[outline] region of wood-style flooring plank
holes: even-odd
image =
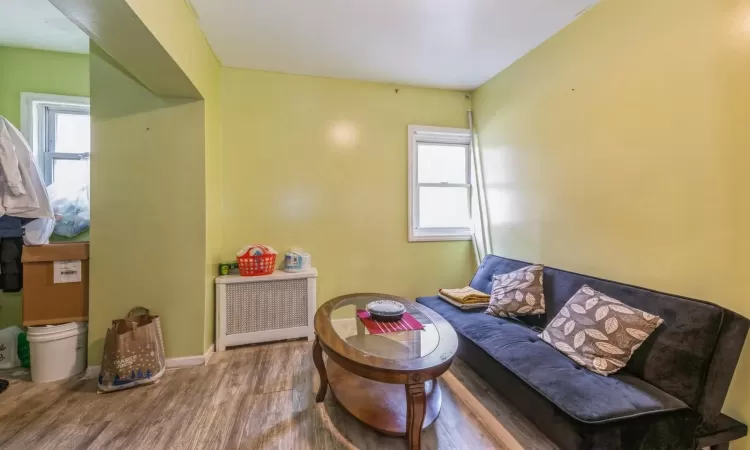
[[[296,438],[293,426],[293,390],[287,390],[267,393],[246,395],[241,401],[238,406],[237,414],[234,418],[233,425],[225,449],[268,449],[272,448],[287,449],[294,448]]]
[[[333,428],[328,419],[323,404],[316,403],[315,396],[319,387],[319,378],[317,370],[312,361],[312,347],[308,345],[302,348],[298,361],[299,369],[295,371],[293,385],[293,421],[297,429],[296,433],[297,439],[294,448],[299,450],[322,449],[349,449],[354,447],[344,442],[336,432],[332,432]]]
[[[38,384],[12,378],[9,390],[0,395],[0,448],[7,449],[225,449],[341,450],[348,449],[406,449],[406,439],[381,435],[355,419],[338,405],[330,390],[323,404],[314,402],[320,380],[312,361],[311,344],[305,340],[237,348],[213,355],[206,366],[168,370],[158,384],[107,394],[95,394],[96,380],[78,377],[64,382]],[[431,450],[531,449],[552,450],[556,448],[539,430],[515,412],[511,406],[465,364],[458,360],[440,381],[443,395],[442,411],[435,423],[423,432],[423,448]]]
[[[190,446],[182,438],[189,430],[205,399],[212,395],[220,377],[212,377],[214,373],[221,374],[221,366],[217,365],[190,368],[169,370],[170,379],[156,401],[159,405],[158,409],[144,412],[137,435],[132,437],[130,442],[131,448],[178,448]]]
[[[73,391],[74,386],[82,381],[78,376],[64,381],[47,383],[35,383],[23,381],[11,384],[8,390],[0,395],[0,448],[11,448],[16,445],[9,442],[20,432],[29,426],[31,430],[43,431],[43,427],[45,412],[55,404],[66,401]]]
[[[119,397],[123,403],[117,412],[111,415],[111,411],[101,412],[108,415],[110,423],[91,444],[89,448],[96,449],[134,448],[129,445],[146,425],[146,421],[152,412],[161,412],[163,407],[163,393],[170,389],[170,385],[176,381],[173,375],[175,371],[167,371],[157,383],[138,387],[122,391],[97,395],[103,399],[110,397],[108,400],[114,401]]]
[[[450,369],[443,378],[444,385],[448,384],[462,402],[451,411],[461,411],[463,415],[476,415],[485,430],[490,433],[510,448],[533,450],[555,450],[559,448],[533,424],[515,410],[511,404],[468,366],[463,361],[456,359]]]
[[[207,410],[201,420],[195,424],[196,430],[195,439],[189,448],[204,449],[223,449],[228,441],[234,424],[234,418],[238,412],[239,405],[243,397],[253,390],[260,373],[265,369],[261,365],[264,346],[254,346],[235,349],[233,357],[226,367],[219,383],[209,401],[202,406]]]
[[[198,440],[203,425],[209,422],[211,410],[208,406],[213,400],[215,394],[225,374],[231,359],[227,358],[200,368],[192,369],[198,371],[198,378],[195,383],[193,394],[188,394],[188,398],[181,405],[179,415],[183,418],[178,425],[173,427],[173,431],[169,435],[169,440],[159,441],[173,448],[184,449],[200,447]]]
[[[112,403],[102,402],[95,405],[104,409],[104,414],[100,411],[91,411],[93,404],[92,400],[96,397],[96,382],[92,379],[83,377],[71,386],[65,397],[59,397],[57,401],[48,407],[34,422],[33,426],[27,426],[22,429],[6,442],[6,446],[13,448],[37,448],[42,449],[87,447],[98,435],[105,428],[103,424],[109,424],[105,416],[119,405]],[[41,446],[36,444],[42,442]]]
[[[294,389],[295,373],[302,362],[302,358],[306,355],[306,344],[299,342],[284,342],[275,344],[260,346],[261,351],[259,364],[262,370],[260,370],[255,378],[255,382],[251,388],[251,393],[268,393]]]
[[[494,416],[487,417],[487,412],[478,400],[468,391],[455,384],[455,377],[448,371],[440,380],[443,396],[443,404],[439,418],[440,425],[446,428],[457,444],[462,448],[492,448],[500,450],[524,450],[497,420]],[[462,433],[466,429],[481,430],[481,433]]]
[[[234,354],[234,352],[230,350],[231,351],[217,352],[211,353],[208,361],[206,365],[213,365],[223,363],[230,361]]]

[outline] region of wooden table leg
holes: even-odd
[[[421,433],[425,417],[426,405],[425,387],[424,383],[418,383],[405,385],[407,401],[407,411],[406,430],[409,449],[414,450],[419,450],[421,447]]]
[[[322,402],[324,399],[327,392],[328,380],[325,366],[322,354],[322,349],[318,337],[316,335],[313,347],[313,360],[319,374],[320,382],[320,386],[316,398],[316,402]]]

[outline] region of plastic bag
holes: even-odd
[[[11,369],[17,367],[21,364],[17,352],[18,336],[22,331],[20,328],[13,326],[0,330],[0,369]]]
[[[55,215],[56,223],[54,229],[54,233],[61,236],[72,238],[76,236],[90,227],[90,203],[89,188],[88,184],[83,185],[73,186],[66,184],[53,184],[48,189],[51,205]]]
[[[25,225],[24,241],[25,245],[43,245],[49,243],[49,239],[54,230],[56,223],[55,219],[39,218]]]

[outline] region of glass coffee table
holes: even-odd
[[[330,300],[317,310],[314,321],[316,337],[313,349],[313,358],[320,375],[321,384],[315,401],[322,402],[329,386],[340,405],[360,421],[385,434],[407,437],[411,449],[420,449],[421,430],[436,420],[441,406],[441,392],[436,379],[449,368],[457,350],[457,335],[449,323],[431,309],[399,297],[383,294],[350,294]],[[371,335],[356,314],[357,310],[364,310],[368,302],[386,299],[402,303],[410,314],[424,326],[423,330],[396,331]],[[323,360],[323,351],[328,357],[326,364]]]

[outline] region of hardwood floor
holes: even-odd
[[[169,370],[158,384],[109,394],[96,394],[96,381],[91,378],[76,378],[57,383],[37,384],[28,381],[28,376],[12,379],[7,391],[0,396],[0,448],[5,449],[283,449],[406,449],[405,439],[381,435],[360,423],[337,405],[330,392],[322,405],[314,402],[319,380],[312,362],[311,343],[298,341],[240,348],[215,354],[206,366]],[[499,395],[458,359],[440,380],[443,396],[442,410],[436,422],[423,432],[423,449],[552,449],[556,448],[538,429],[514,412]],[[11,377],[6,370],[0,377]]]

